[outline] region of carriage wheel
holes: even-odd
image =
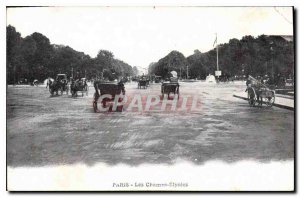
[[[266,102],[267,107],[272,107],[275,101],[275,97],[273,93],[272,97],[265,97],[264,100],[265,104]]]
[[[256,103],[257,99],[255,92],[256,91],[252,88],[248,88],[248,102],[251,107],[254,107]]]
[[[248,102],[250,106],[250,107],[254,107],[256,102],[254,97],[250,97],[252,96],[248,93]]]
[[[96,101],[93,101],[93,108],[95,113],[98,112],[97,103]]]
[[[94,97],[93,104],[93,108],[95,113],[98,112],[99,112],[97,105],[98,98],[99,98],[95,92]]]
[[[93,108],[95,113],[98,112],[99,112],[97,105],[97,102],[94,98],[93,103]]]

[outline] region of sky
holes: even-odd
[[[211,50],[217,34],[218,38],[218,43],[226,43],[233,38],[241,39],[244,35],[251,35],[255,37],[262,34],[269,35],[293,35],[293,12],[292,7],[26,7],[22,8],[7,8],[7,25],[13,25],[23,38],[35,32],[41,33],[50,39],[51,44],[60,44],[69,46],[78,51],[84,52],[92,57],[96,56],[99,50],[103,49],[112,51],[116,58],[124,61],[132,66],[136,66],[141,69],[148,67],[151,62],[156,62],[173,50],[181,51],[186,57],[193,54],[195,49],[204,52]]]

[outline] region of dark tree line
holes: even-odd
[[[164,78],[167,76],[169,71],[177,71],[177,73],[184,75],[186,74],[186,66],[188,65],[188,61],[187,60],[182,53],[181,53],[177,51],[171,51],[168,55],[161,59],[157,62],[155,63],[151,63],[149,66],[149,72],[150,74],[154,74],[160,76],[161,76]]]
[[[271,36],[261,35],[256,38],[249,36],[244,36],[241,40],[235,39],[231,39],[228,43],[219,45],[218,49],[219,55],[219,67],[222,72],[222,75],[227,77],[252,75],[255,76],[263,76],[267,75],[271,77],[275,76],[294,77],[294,42],[285,40],[282,36]],[[209,74],[213,74],[216,69],[216,48],[205,53],[201,53],[199,50],[195,50],[193,55],[186,58],[179,51],[173,51],[161,59],[156,63],[151,63],[149,66],[149,73],[164,77],[168,71],[175,70],[184,78],[186,77],[187,68],[189,78],[199,78],[204,79]]]
[[[112,75],[119,77],[126,77],[131,76],[135,73],[131,66],[124,62],[115,58],[112,52],[105,50],[100,50],[96,58],[91,58],[90,56],[75,50],[68,46],[50,44],[50,40],[45,36],[36,32],[24,38],[22,38],[20,34],[14,27],[9,25],[6,29],[7,33],[7,84],[13,84],[26,80],[31,83],[35,79],[41,81],[45,80],[49,76],[53,78],[59,73],[64,73],[68,75],[68,77],[79,73],[80,76],[85,77],[89,79],[99,77],[109,77]]]

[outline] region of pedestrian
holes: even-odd
[[[246,82],[246,87],[247,85],[245,92],[247,92],[249,87],[251,87],[252,81],[249,75]]]

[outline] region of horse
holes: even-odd
[[[55,91],[57,96],[58,95],[58,91],[61,89],[61,85],[60,85],[59,81],[53,81],[53,82],[50,80],[48,81],[49,85],[49,91],[51,95],[55,95],[54,94]]]
[[[83,92],[86,92],[87,95],[88,91],[88,87],[86,81],[80,80],[75,80],[77,81],[72,80],[70,88],[71,90],[72,97],[74,97],[78,96],[77,92],[80,91],[82,92],[82,96],[83,96]]]

